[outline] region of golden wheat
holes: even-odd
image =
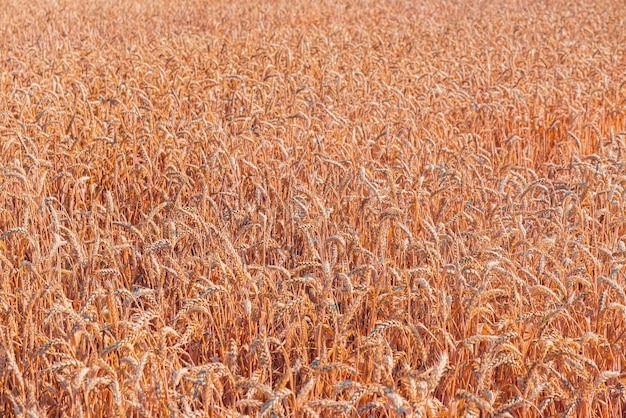
[[[619,0],[528,2],[359,0],[355,2],[219,1],[61,0],[47,4],[0,0],[0,416],[494,416],[624,416],[626,404],[624,361],[626,329],[626,178],[623,161],[626,156],[626,8]]]

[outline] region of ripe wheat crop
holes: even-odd
[[[533,1],[282,1],[61,0],[46,2],[0,0],[0,416],[33,417],[281,417],[554,417],[613,417],[626,415],[626,5],[621,0]]]

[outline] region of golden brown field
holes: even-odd
[[[238,416],[357,417],[617,417],[626,414],[626,7],[622,0],[536,1],[282,1],[63,0],[40,2],[0,0],[0,416],[46,417],[234,417]]]

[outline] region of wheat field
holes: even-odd
[[[626,4],[622,0],[488,1],[286,1],[63,0],[39,2],[0,0],[0,417],[616,417],[626,413]]]

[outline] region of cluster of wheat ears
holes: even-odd
[[[454,417],[621,416],[626,412],[626,7],[622,1],[319,1],[264,0],[259,2],[99,0],[0,1],[0,416],[44,417],[159,416],[183,417],[290,416]]]

